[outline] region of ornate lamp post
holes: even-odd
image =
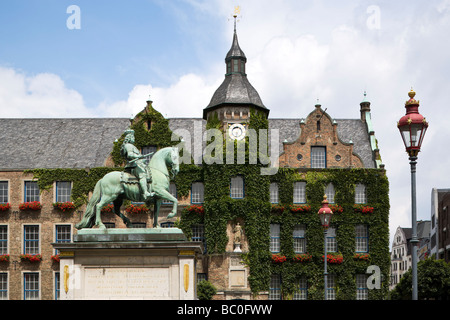
[[[417,156],[420,151],[421,145],[427,129],[428,127],[428,123],[424,117],[418,112],[419,100],[414,100],[415,93],[412,89],[408,94],[410,98],[405,104],[406,114],[399,120],[398,125],[406,150],[409,156],[411,171],[411,184],[412,216],[412,237],[411,241],[412,247],[412,299],[416,301],[418,297],[417,288],[417,249],[418,241],[417,237],[416,206],[416,179],[415,175],[416,171]]]
[[[328,203],[327,197],[325,194],[323,202],[322,203],[322,207],[319,209],[318,214],[321,221],[321,223],[324,229],[324,299],[327,300],[327,274],[328,276],[327,269],[327,234],[328,228],[330,224],[331,217],[333,213],[331,209],[329,208]]]

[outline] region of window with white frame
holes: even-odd
[[[8,181],[0,181],[0,203],[7,203],[9,202]]]
[[[271,277],[270,284],[268,300],[281,300],[281,275],[277,274],[273,274]]]
[[[307,283],[306,276],[305,278],[304,276],[297,280],[297,290],[294,294],[293,296],[293,300],[307,300]]]
[[[23,284],[24,292],[24,300],[39,300],[39,273],[35,272],[27,272],[23,274],[24,276]]]
[[[333,203],[335,202],[334,197],[335,199],[335,192],[334,185],[331,183],[329,183],[326,188],[325,190],[325,194],[329,203]]]
[[[278,183],[270,183],[270,201],[273,205],[274,204],[278,203],[279,199],[278,190]]]
[[[280,236],[280,224],[270,224],[270,250],[272,253],[276,253],[280,252],[281,241]]]
[[[54,282],[55,288],[54,286],[55,296],[55,300],[60,300],[60,272],[55,272],[54,274],[54,278],[55,284]]]
[[[27,202],[40,201],[40,193],[37,181],[25,181],[24,186],[24,202]]]
[[[176,198],[177,198],[177,192],[175,183],[171,182],[169,186],[169,193]],[[162,202],[162,204],[171,204],[174,202],[164,199]]]
[[[306,182],[294,182],[293,197],[293,203],[306,203]]]
[[[71,182],[67,181],[57,181],[56,184],[56,202],[70,202],[71,200],[71,191],[72,187],[71,186]]]
[[[313,146],[315,147],[311,147],[311,168],[326,168],[326,147],[321,147]]]
[[[326,239],[327,243],[327,252],[337,252],[337,246],[336,233],[336,229],[333,227],[331,227],[327,229]]]
[[[8,254],[8,225],[0,225],[0,254]]]
[[[368,236],[368,229],[367,225],[360,224],[355,226],[355,232],[356,236],[355,238],[356,246],[355,251],[358,252],[368,252],[368,245],[369,241]]]
[[[8,273],[4,272],[3,272],[1,273],[0,274],[0,300],[7,300],[8,298]]]
[[[25,225],[24,228],[24,254],[29,254],[33,255],[41,253],[39,251],[40,247],[39,245],[40,241],[39,236],[39,226],[37,225]]]
[[[332,274],[328,274],[327,277],[327,300],[335,300],[336,298],[336,275]]]
[[[297,253],[306,253],[306,244],[305,231],[306,229],[304,225],[296,225],[294,226],[293,235],[293,240],[294,252]]]
[[[204,184],[201,182],[193,182],[191,188],[191,203],[194,204],[202,204],[204,201]]]
[[[206,251],[206,239],[204,235],[204,225],[200,224],[196,224],[192,226],[192,235],[191,240],[195,242],[202,242],[204,246],[204,254]]]
[[[367,275],[363,274],[357,274],[356,277],[356,289],[357,287],[356,295],[356,299],[359,300],[368,300],[368,294],[367,279]]]
[[[236,177],[232,177],[230,183],[230,197],[236,199],[244,198],[244,180],[242,176],[234,176]]]
[[[357,184],[355,187],[355,203],[358,204],[364,204],[367,202],[366,193],[366,189],[365,185],[361,184]]]

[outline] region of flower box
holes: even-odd
[[[12,206],[8,203],[0,203],[0,211],[6,211],[10,209],[11,207]]]
[[[75,205],[71,202],[55,202],[57,203],[53,203],[53,207],[63,212],[69,211],[75,209]]]
[[[42,260],[42,256],[39,254],[21,254],[20,257],[21,260],[24,261],[34,262],[38,262]]]
[[[127,205],[125,210],[127,213],[134,214],[142,214],[149,213],[150,210],[148,208],[145,204],[141,204],[137,205],[133,204],[128,204],[130,205]]]
[[[52,261],[55,262],[59,263],[60,262],[60,258],[59,255],[52,255],[51,258]]]
[[[304,254],[297,254],[293,257],[293,261],[296,262],[308,262],[312,260],[312,255],[307,253],[302,253]]]
[[[102,213],[109,213],[113,212],[114,208],[113,204],[108,204],[104,206],[103,206],[101,210]]]
[[[328,253],[327,256],[327,262],[331,264],[341,264],[343,261],[343,255],[340,253]],[[324,257],[325,256],[322,256],[322,260]]]
[[[8,254],[3,254],[1,255],[0,256],[0,262],[9,262],[10,260],[10,255]]]
[[[343,211],[343,208],[342,207],[338,205],[334,205],[330,204],[329,207],[332,210],[333,214],[340,213],[344,212]]]
[[[289,208],[292,213],[297,213],[310,212],[311,210],[311,206],[309,205],[291,205],[290,208]]]
[[[363,260],[368,261],[370,258],[370,254],[368,253],[355,253],[353,257],[356,260]]]
[[[365,214],[372,213],[373,213],[374,209],[373,207],[367,206],[356,204],[354,206],[354,211],[357,212]]]
[[[279,205],[272,205],[271,210],[272,213],[279,214],[283,213],[283,212],[286,208],[285,206]]]
[[[188,213],[196,214],[200,215],[203,215],[204,213],[204,207],[200,205],[192,205],[185,208]]]
[[[277,254],[273,254],[271,258],[272,260],[272,262],[277,263],[282,263],[286,261],[286,257],[282,255]]]
[[[28,202],[20,203],[19,208],[21,210],[31,210],[35,211],[43,209],[42,208],[42,206],[40,202],[38,201],[34,201],[32,202]]]

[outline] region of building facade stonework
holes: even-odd
[[[330,259],[327,289],[329,299],[386,299],[389,284],[385,280],[378,289],[368,289],[366,271],[370,265],[379,266],[383,279],[389,279],[389,233],[388,226],[389,206],[388,183],[372,127],[370,105],[366,98],[355,109],[356,119],[338,119],[317,103],[305,118],[270,119],[268,109],[247,78],[246,57],[239,45],[235,29],[231,48],[225,59],[225,79],[199,117],[166,119],[155,109],[151,102],[133,119],[0,119],[0,134],[5,152],[0,161],[0,204],[9,203],[10,208],[0,212],[1,255],[9,255],[9,261],[0,262],[0,291],[3,299],[57,299],[60,279],[57,255],[51,243],[72,240],[96,181],[111,170],[123,170],[123,162],[118,151],[127,128],[134,128],[136,135],[136,145],[143,154],[171,145],[178,145],[212,128],[221,130],[225,139],[233,128],[247,139],[249,129],[277,132],[278,142],[277,169],[270,175],[261,175],[261,169],[266,163],[205,164],[197,159],[182,164],[178,175],[172,182],[170,191],[179,201],[177,218],[167,219],[172,204],[163,204],[159,220],[161,227],[180,227],[189,239],[203,242],[205,250],[197,259],[197,281],[207,280],[218,289],[214,299],[323,299],[323,249],[324,235],[317,212],[325,194],[334,213],[327,239]],[[151,227],[153,223],[152,208],[142,213],[127,213],[128,202],[121,209],[131,220],[134,227]],[[126,228],[122,221],[113,213],[104,211],[101,218],[107,227]],[[37,201],[43,206],[40,210],[19,209],[22,203]],[[75,208],[63,212],[52,204],[59,202],[72,202]],[[32,262],[21,259],[23,254],[40,255],[42,261]],[[201,146],[191,144],[191,149],[204,149],[208,142],[202,141]],[[173,133],[184,133],[190,136],[173,140]],[[236,227],[242,227],[236,241]]]

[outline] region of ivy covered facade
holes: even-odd
[[[197,280],[209,280],[217,290],[214,299],[294,299],[321,300],[324,295],[324,232],[317,214],[325,194],[334,213],[328,235],[328,299],[387,299],[390,260],[389,249],[389,185],[371,122],[370,102],[365,98],[359,106],[359,117],[352,119],[335,119],[319,105],[312,106],[309,114],[293,119],[270,119],[269,110],[247,78],[246,67],[247,58],[239,45],[235,29],[231,48],[225,59],[225,79],[213,95],[201,118],[183,119],[165,119],[149,100],[144,109],[132,119],[32,119],[26,120],[0,119],[1,136],[16,138],[4,140],[5,157],[0,162],[0,205],[0,232],[3,240],[0,255],[9,257],[7,262],[0,260],[0,275],[8,299],[58,299],[59,265],[51,243],[71,240],[95,184],[107,171],[122,170],[124,160],[119,153],[125,130],[131,127],[135,133],[135,144],[144,154],[169,146],[178,146],[180,150],[180,171],[173,181],[171,191],[179,201],[177,218],[166,219],[171,204],[163,204],[160,216],[161,227],[180,227],[189,239],[204,242],[204,254],[197,257]],[[125,202],[122,209],[136,227],[151,227],[153,207],[135,211],[136,204]],[[105,208],[102,219],[109,227],[124,228],[123,222]],[[40,202],[40,210],[20,209],[23,202]],[[23,254],[40,255],[39,262],[21,261]],[[62,212],[59,202],[70,202],[74,204]],[[256,142],[258,151],[256,158],[251,148]],[[38,289],[26,291],[32,283]]]

